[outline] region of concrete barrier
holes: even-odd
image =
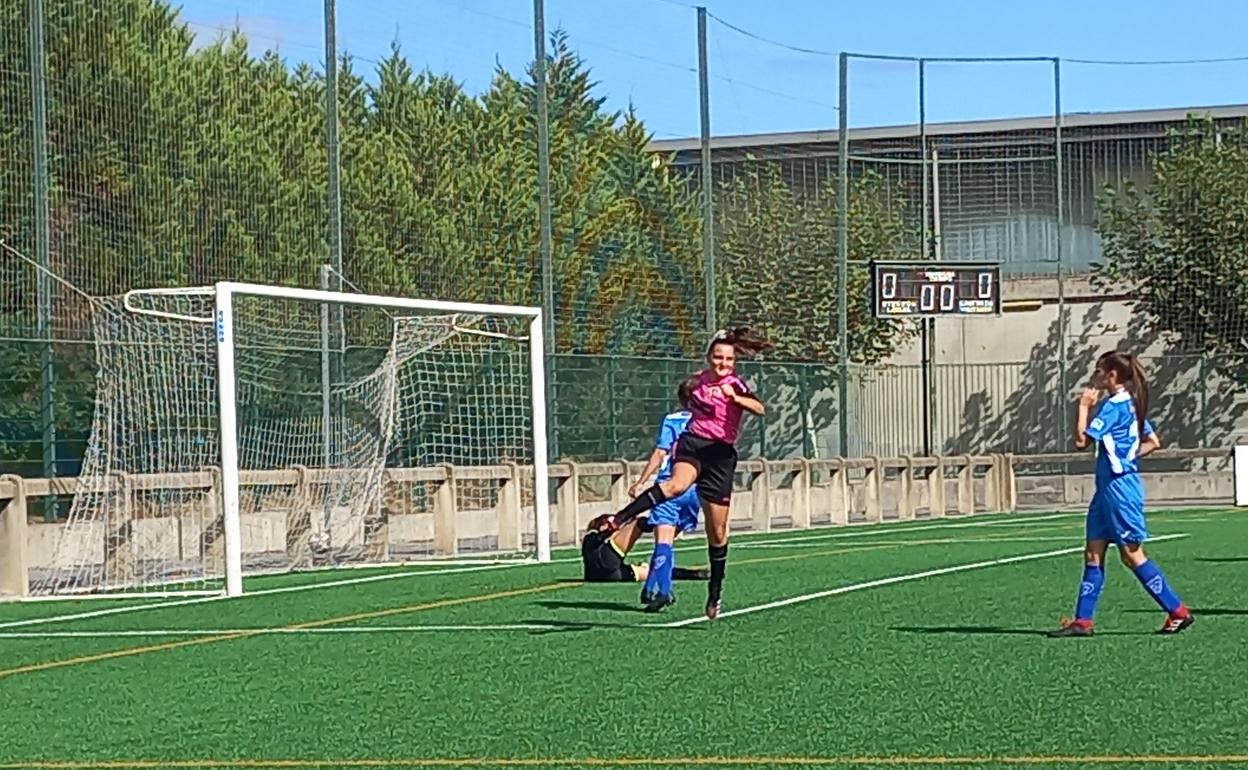
[[[761,532],[994,512],[1085,507],[1095,485],[1088,452],[1018,456],[1006,454],[934,457],[741,460],[730,520],[732,530]],[[312,487],[329,483],[348,471],[301,468],[241,474],[241,485],[260,501],[248,507],[240,520],[245,564],[281,563],[288,553],[305,552],[309,535],[326,531],[333,543],[356,546],[367,562],[488,551],[515,551],[533,540],[532,468],[510,464],[494,466],[449,466],[392,469],[385,472],[380,510],[364,516],[348,507],[312,511]],[[208,559],[219,564],[224,552],[219,519],[220,473],[213,468],[196,473],[137,475],[115,474],[89,490],[77,479],[28,479],[0,476],[0,594],[9,598],[27,595],[30,571],[51,567],[57,544],[71,552],[76,565],[109,565],[111,575],[126,574],[134,547],[163,560]],[[552,538],[556,546],[575,545],[590,519],[619,509],[627,500],[627,489],[644,467],[640,462],[553,463],[549,470],[555,492],[551,504]],[[1146,461],[1145,484],[1151,505],[1233,504],[1233,470],[1229,449],[1163,450]],[[46,495],[72,496],[82,490],[104,495],[113,503],[107,521],[78,533],[79,542],[63,543],[67,527],[31,518],[27,501]],[[151,503],[147,494],[179,491],[177,506]],[[1147,469],[1186,462],[1191,468]]]

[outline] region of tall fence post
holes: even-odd
[[[542,294],[541,303],[544,315],[544,335],[546,339],[546,399],[549,409],[554,405],[554,357],[558,352],[556,333],[553,282],[552,226],[550,178],[550,152],[548,114],[544,10],[543,0],[533,0],[535,44],[534,78],[535,82],[539,210],[540,229],[539,242]],[[559,458],[557,418],[552,418],[548,431],[549,459]]]
[[[31,81],[32,139],[33,156],[32,177],[36,258],[40,268],[37,277],[37,334],[40,341],[40,416],[42,467],[44,477],[51,478],[57,474],[56,451],[55,379],[52,339],[52,290],[50,266],[50,189],[48,153],[47,106],[47,61],[44,36],[45,18],[43,0],[29,0],[29,15],[28,26]],[[57,517],[55,496],[45,497],[44,514],[46,520],[54,521]]]
[[[340,156],[338,108],[338,96],[335,0],[324,0],[325,64],[326,92],[325,96],[328,205],[328,229],[327,233],[330,263],[333,269],[333,279],[330,290],[340,290],[343,271],[342,254],[342,243]]]
[[[344,275],[342,231],[341,162],[340,158],[338,68],[336,38],[336,0],[324,0],[325,56],[325,90],[327,177],[327,236],[330,268],[325,289],[342,292]],[[344,307],[334,303],[328,310],[325,341],[335,339],[333,355],[328,358],[330,367],[327,373],[330,382],[343,380],[345,374],[346,336]]]
[[[704,268],[706,327],[708,333],[713,333],[717,328],[717,303],[715,289],[713,186],[711,163],[709,88],[709,75],[707,49],[707,10],[700,5],[697,9],[699,92],[700,111],[701,153],[700,162],[701,171],[703,232],[702,243]]]
[[[930,255],[929,231],[930,203],[928,148],[926,120],[926,61],[921,58],[917,61],[918,73],[918,108],[921,180],[921,222],[920,226],[921,244],[920,259],[927,260]],[[931,328],[935,325],[931,319],[920,318],[920,356],[923,384],[922,407],[923,431],[923,456],[930,456],[932,452],[932,424],[931,413],[933,401]]]
[[[1055,246],[1056,274],[1058,305],[1058,328],[1059,386],[1058,390],[1060,425],[1058,437],[1067,429],[1069,422],[1068,363],[1066,306],[1064,288],[1063,241],[1064,211],[1064,177],[1061,94],[1061,71],[1059,58],[1053,58],[1054,117],[1056,230]]]
[[[843,457],[848,455],[849,431],[848,383],[849,375],[848,294],[848,207],[849,203],[848,156],[848,54],[842,51],[839,55],[839,76],[838,177],[838,343],[837,347],[838,367],[839,454]]]

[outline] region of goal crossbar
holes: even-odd
[[[233,295],[249,295],[291,299],[322,303],[398,308],[455,313],[463,313],[518,316],[540,319],[542,315],[541,307],[472,303],[373,295],[236,282],[220,282],[215,285],[215,292],[219,298],[223,292]]]

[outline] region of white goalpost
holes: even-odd
[[[541,308],[416,299],[221,281],[211,287],[141,290],[101,301],[94,310],[98,389],[92,431],[70,515],[59,529],[51,559],[30,575],[32,598],[206,594],[242,595],[244,574],[441,559],[455,555],[518,556],[550,561],[550,514]],[[334,307],[341,334],[332,344],[327,333],[330,307]]]

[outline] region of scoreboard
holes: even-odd
[[[1002,302],[999,264],[988,263],[910,261],[871,261],[872,314],[879,318],[910,318],[989,315],[993,316],[1001,314]]]

